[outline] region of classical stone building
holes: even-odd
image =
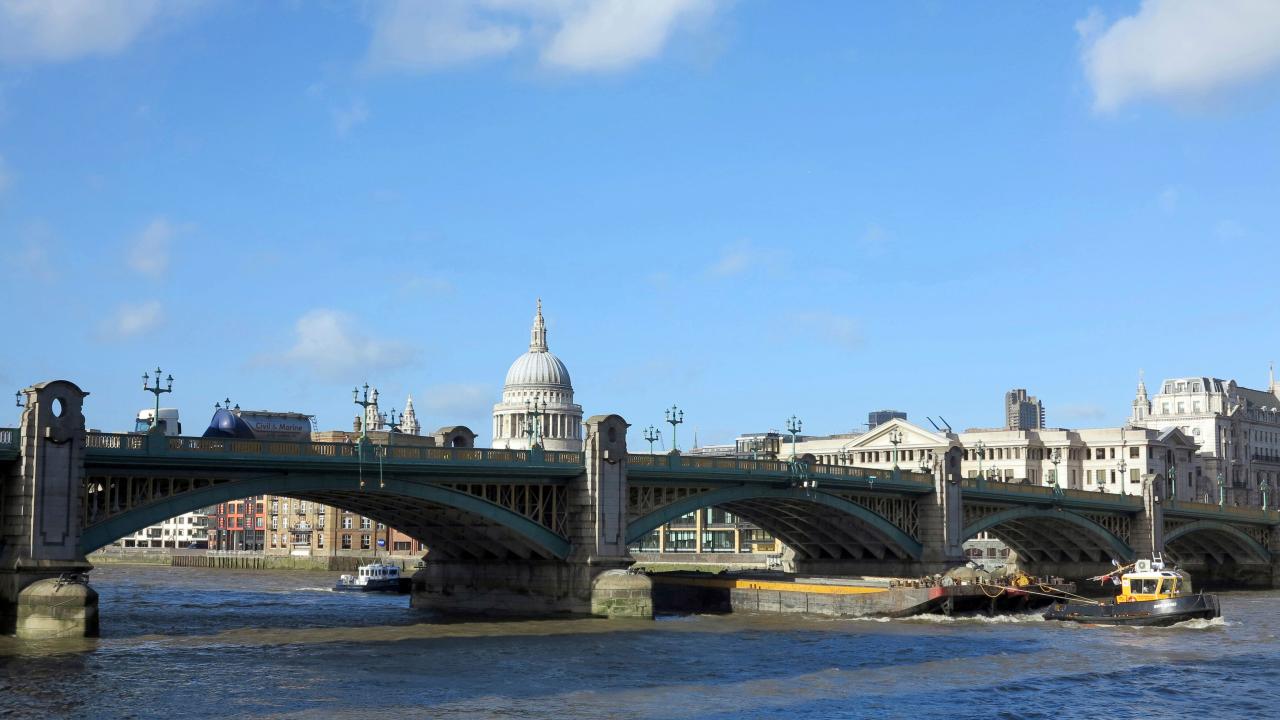
[[[1202,468],[1196,489],[1196,495],[1217,498],[1219,477],[1230,504],[1259,505],[1264,484],[1273,492],[1280,483],[1280,393],[1272,368],[1266,391],[1239,386],[1235,381],[1203,376],[1165,379],[1156,394],[1149,398],[1145,384],[1140,377],[1130,424],[1165,431],[1176,428],[1198,446],[1197,460]]]
[[[574,402],[574,393],[569,373],[564,363],[548,350],[546,327],[539,299],[531,333],[531,338],[528,351],[513,362],[506,376],[501,401],[493,407],[493,448],[525,449],[530,446],[528,430],[534,429],[537,437],[544,449],[559,451],[582,451],[582,408]]]
[[[798,455],[813,454],[819,463],[881,468],[888,474],[896,464],[904,470],[933,470],[935,462],[953,447],[962,449],[961,473],[966,477],[1041,485],[1054,485],[1055,471],[1062,487],[1113,493],[1140,494],[1142,475],[1156,474],[1166,478],[1172,465],[1178,481],[1176,495],[1189,499],[1193,494],[1203,500],[1199,483],[1204,474],[1197,461],[1195,443],[1175,427],[1165,430],[1137,427],[1026,430],[978,429],[961,432],[929,430],[896,418],[865,433],[801,438],[795,447]],[[790,456],[791,445],[784,442],[781,455]]]

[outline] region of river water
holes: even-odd
[[[805,718],[916,717],[977,718],[1280,717],[1280,591],[1223,593],[1224,620],[1158,629],[1084,627],[1043,621],[1033,615],[987,619],[923,618],[891,621],[762,615],[668,617],[646,622],[581,619],[452,622],[407,608],[406,596],[331,592],[335,574],[110,565],[91,574],[100,595],[101,639],[39,644],[0,637],[0,717],[519,718]]]

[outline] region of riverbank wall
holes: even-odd
[[[162,551],[136,552],[101,552],[89,554],[88,559],[92,565],[154,565],[236,570],[283,570],[337,572],[355,572],[359,566],[377,560],[397,566],[405,573],[411,573],[419,559],[415,557],[406,558],[363,556],[333,556],[325,557],[266,555],[246,553],[166,552]]]

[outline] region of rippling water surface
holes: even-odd
[[[673,617],[645,623],[581,619],[451,623],[407,608],[407,597],[330,592],[336,574],[294,572],[242,572],[184,568],[114,566],[93,571],[93,583],[101,594],[102,638],[68,643],[24,643],[0,637],[0,717],[32,717],[523,718],[947,717],[1278,717],[1280,704],[1280,592],[1223,593],[1225,621],[1197,622],[1165,629],[1097,628],[1045,622],[1034,616],[981,619],[920,618],[902,621],[843,620],[757,615]]]

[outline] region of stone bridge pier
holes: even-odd
[[[81,410],[86,393],[71,382],[55,381],[35,385],[25,390],[26,400],[21,422],[19,455],[0,479],[0,634],[12,634],[25,639],[96,636],[98,632],[97,593],[88,586],[84,574],[93,569],[80,550],[81,490],[84,474],[85,420]]]
[[[432,559],[413,576],[412,607],[462,614],[507,615],[592,614],[610,617],[653,617],[650,580],[646,577],[625,572],[634,561],[626,545],[627,517],[627,423],[618,415],[598,415],[587,419],[584,452],[585,472],[573,481],[568,492],[567,536],[571,547],[566,557],[541,560],[521,559],[500,560]]]

